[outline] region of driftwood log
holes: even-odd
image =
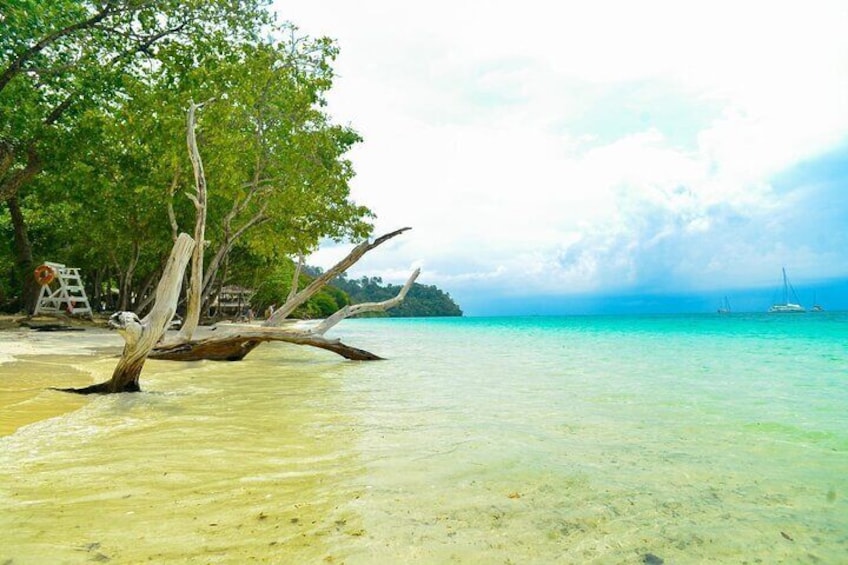
[[[327,338],[324,334],[331,328],[347,317],[367,312],[384,311],[400,303],[404,298],[420,273],[420,269],[416,269],[396,296],[386,301],[345,306],[326,319],[309,328],[285,326],[286,316],[336,276],[351,266],[368,251],[409,229],[404,228],[379,237],[372,242],[367,241],[355,247],[346,257],[299,292],[293,295],[261,326],[248,326],[225,330],[218,334],[206,338],[175,343],[170,341],[160,344],[150,353],[150,357],[156,359],[185,361],[200,360],[239,361],[263,342],[276,341],[316,347],[331,351],[351,360],[380,360],[379,355],[344,344],[338,339]]]
[[[182,284],[183,275],[195,244],[194,240],[188,235],[183,233],[176,240],[157,288],[155,303],[149,314],[140,320],[137,315],[131,312],[118,312],[112,315],[109,321],[110,326],[118,330],[126,342],[120,359],[109,381],[78,389],[58,389],[67,392],[83,394],[99,394],[140,391],[139,377],[149,353],[161,338],[174,315]]]
[[[344,344],[338,339],[324,337],[325,332],[342,320],[350,316],[366,312],[383,311],[400,303],[420,273],[420,269],[415,270],[397,296],[382,302],[361,304],[346,306],[331,316],[311,328],[297,328],[258,326],[248,326],[203,339],[177,344],[159,345],[149,356],[156,359],[186,361],[198,360],[237,361],[241,360],[257,346],[263,342],[276,341],[316,347],[331,351],[347,359],[363,361],[383,359],[370,352]]]
[[[182,361],[209,360],[218,361],[239,361],[263,342],[276,341],[316,347],[331,351],[351,360],[380,360],[380,357],[370,352],[347,345],[336,339],[329,339],[321,335],[306,331],[298,331],[281,328],[270,328],[259,326],[254,326],[227,333],[221,336],[216,336],[184,343],[157,348],[150,356],[156,359]]]

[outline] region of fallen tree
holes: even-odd
[[[345,307],[312,328],[293,327],[287,324],[288,317],[332,280],[347,270],[369,251],[411,228],[406,227],[386,234],[371,241],[361,242],[344,258],[301,290],[296,290],[304,258],[300,254],[287,301],[272,313],[262,326],[224,330],[201,339],[194,339],[194,333],[198,327],[204,286],[203,267],[203,243],[195,247],[191,263],[191,274],[187,297],[186,317],[178,334],[162,340],[148,355],[153,359],[186,361],[199,360],[219,360],[236,361],[242,359],[259,344],[268,341],[278,341],[312,346],[332,351],[350,360],[376,360],[381,358],[370,352],[343,344],[340,340],[326,338],[324,334],[343,319],[361,313],[385,310],[401,303],[420,272],[416,270],[395,298],[384,301]],[[195,181],[195,194],[189,196],[195,206],[195,240],[203,242],[206,220],[206,182],[202,160],[195,137],[196,111],[204,105],[191,102],[187,113],[187,147],[193,168]],[[171,222],[176,234],[175,220],[171,211]]]
[[[150,357],[156,359],[187,361],[200,360],[238,361],[242,359],[260,343],[274,341],[313,346],[334,352],[350,360],[380,360],[379,356],[367,351],[344,344],[340,340],[325,337],[325,333],[341,321],[351,316],[368,312],[383,311],[396,305],[402,301],[420,273],[419,269],[414,271],[396,297],[385,301],[345,306],[329,317],[313,326],[300,327],[287,324],[289,315],[335,277],[357,262],[365,253],[411,228],[403,228],[356,246],[349,254],[330,269],[315,279],[301,291],[290,295],[286,302],[261,325],[224,329],[220,333],[196,340],[170,340],[162,343],[150,352]]]
[[[196,206],[195,234],[197,242],[184,232],[177,237],[157,288],[155,303],[147,316],[141,320],[134,312],[117,312],[109,319],[109,325],[120,332],[126,343],[120,359],[109,381],[82,388],[57,389],[80,394],[99,394],[140,391],[139,376],[147,358],[184,361],[203,360],[241,360],[258,345],[267,341],[276,341],[316,347],[334,352],[350,360],[377,360],[381,358],[373,353],[344,344],[338,339],[327,338],[324,334],[342,320],[357,314],[385,310],[401,303],[421,271],[416,268],[396,297],[384,301],[345,306],[327,318],[310,327],[301,327],[287,324],[290,315],[331,280],[347,270],[369,251],[412,228],[406,227],[383,235],[371,241],[367,240],[354,247],[348,255],[301,290],[296,292],[298,277],[303,261],[301,256],[288,299],[260,326],[250,326],[221,331],[202,339],[192,339],[199,322],[203,277],[203,240],[206,217],[206,183],[194,133],[197,105],[191,102],[188,113],[187,143],[195,175],[196,194],[188,196]],[[173,339],[163,340],[163,336],[175,313],[185,272],[191,258],[192,274],[187,295],[187,316],[182,329]]]

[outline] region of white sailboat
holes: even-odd
[[[799,304],[797,296],[788,281],[785,268],[782,269],[783,277],[783,283],[782,302],[774,304],[768,310],[769,313],[802,313],[806,312],[805,308]],[[790,290],[793,297],[796,302],[789,302],[789,298]]]
[[[725,296],[722,303],[717,310],[717,313],[722,314],[728,314],[732,312],[732,310],[727,296]]]

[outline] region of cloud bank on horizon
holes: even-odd
[[[848,204],[841,187],[848,175],[848,6],[844,1],[687,3],[670,1],[520,2],[502,0],[434,1],[414,4],[381,0],[275,0],[279,18],[293,22],[305,35],[334,37],[342,51],[335,65],[338,76],[327,107],[337,121],[352,124],[366,140],[349,154],[358,173],[352,184],[354,198],[376,212],[378,233],[409,224],[415,230],[363,260],[353,272],[401,282],[413,267],[423,267],[422,282],[440,286],[481,314],[499,296],[680,292],[772,284],[785,264],[796,280],[848,277]],[[311,262],[327,266],[346,250],[332,247],[314,254]]]

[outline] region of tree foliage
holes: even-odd
[[[255,275],[286,257],[313,251],[322,238],[361,239],[370,234],[370,210],[351,201],[348,184],[354,172],[344,154],[361,139],[353,129],[333,123],[323,109],[325,92],[332,86],[335,46],[329,39],[301,37],[295,27],[274,25],[263,0],[54,0],[0,0],[0,199],[9,205],[0,215],[0,226],[11,246],[0,251],[3,299],[8,306],[23,296],[22,282],[36,262],[47,259],[81,267],[90,281],[89,295],[114,307],[138,309],[146,305],[177,229],[190,229],[194,213],[187,197],[193,181],[185,146],[185,109],[189,100],[205,102],[196,131],[209,185],[205,286],[207,298],[226,282]]]
[[[284,304],[290,292],[295,270],[295,264],[290,260],[284,260],[264,269],[258,268],[252,271],[252,279],[241,279],[239,283],[250,288],[255,288],[255,293],[251,299],[251,307],[258,316],[264,317],[269,307],[276,308]],[[332,314],[340,308],[350,303],[348,295],[340,289],[330,286],[325,286],[314,296],[294,312],[292,318],[311,319],[324,318]],[[311,282],[312,277],[302,272],[298,278],[298,290],[302,290]]]
[[[163,62],[159,55],[177,46],[190,46],[200,51],[224,48],[232,44],[254,43],[271,20],[260,2],[253,0],[152,0],[148,1],[124,0],[92,1],[88,0],[4,0],[0,18],[0,120],[0,199],[10,199],[35,174],[56,161],[76,132],[77,121],[90,109],[107,112],[119,109],[128,96],[127,83],[144,79],[161,67]]]

